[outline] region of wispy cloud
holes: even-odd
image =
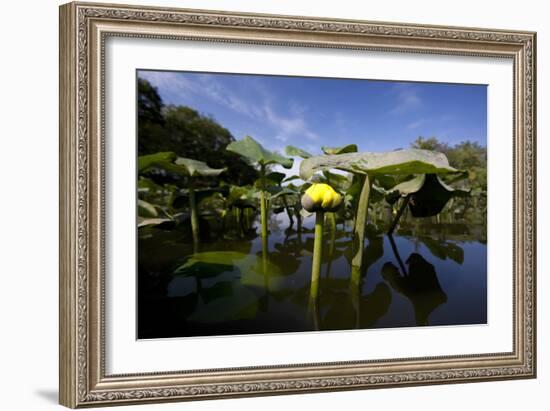
[[[277,112],[269,102],[265,102],[263,108],[266,120],[271,124],[276,132],[275,138],[283,142],[287,142],[291,137],[304,137],[310,140],[315,140],[319,138],[319,136],[309,128],[303,115],[301,114],[295,114],[285,115]]]
[[[166,92],[175,95],[186,95],[188,99],[192,95],[194,99],[205,98],[236,113],[247,117],[269,128],[263,131],[269,133],[279,141],[286,142],[293,138],[305,138],[309,140],[315,140],[319,138],[318,134],[311,129],[306,118],[307,107],[292,101],[284,104],[285,110],[276,109],[282,105],[275,102],[272,93],[263,86],[253,81],[247,83],[247,92],[253,94],[245,96],[243,91],[227,86],[217,79],[215,75],[205,74],[195,74],[192,78],[181,73],[145,71],[140,73],[140,76]]]
[[[407,124],[406,127],[407,129],[412,130],[416,129],[425,123],[425,121],[424,119],[420,119]]]
[[[408,84],[396,84],[392,87],[391,92],[395,97],[395,104],[391,111],[392,114],[401,114],[413,111],[418,109],[422,107],[423,105],[422,99],[419,91],[414,85]]]

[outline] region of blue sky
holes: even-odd
[[[338,146],[354,143],[358,145],[360,151],[382,151],[409,147],[411,142],[419,136],[434,137],[453,145],[465,140],[476,141],[486,146],[487,112],[487,89],[485,85],[475,85],[402,82],[274,76],[220,74],[161,71],[138,71],[138,76],[148,80],[156,87],[165,104],[187,105],[202,113],[212,117],[231,132],[237,140],[249,134],[267,148],[283,152],[285,145],[295,145],[314,154],[320,153],[320,146]]]

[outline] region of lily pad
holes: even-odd
[[[301,149],[294,146],[286,146],[285,150],[285,154],[289,156],[293,156],[300,157],[304,159],[311,157],[313,155],[306,151]]]
[[[247,135],[244,139],[233,142],[228,145],[226,149],[240,155],[246,159],[251,163],[257,163],[263,166],[271,164],[278,164],[288,169],[292,167],[293,163],[293,159],[285,157],[275,152],[269,151],[251,137]]]
[[[176,165],[181,167],[185,169],[185,174],[193,177],[197,176],[208,177],[214,177],[219,175],[226,170],[225,168],[219,169],[215,169],[211,168],[204,162],[188,158],[178,157],[175,161]]]
[[[154,205],[146,201],[139,199],[138,200],[138,215],[142,217],[146,217],[151,218],[158,217],[158,212]]]
[[[322,146],[321,149],[322,150],[324,154],[330,155],[334,155],[348,153],[354,153],[358,151],[358,148],[356,144],[350,144],[345,146],[339,147],[330,147]]]
[[[434,216],[440,213],[450,199],[454,197],[464,197],[469,196],[469,191],[460,189],[453,188],[446,184],[436,174],[422,174],[412,179],[397,185],[390,191],[386,197],[387,201],[391,204],[395,202],[400,197],[410,196],[409,209],[414,217],[427,217]]]
[[[159,152],[153,154],[141,156],[138,157],[138,172],[140,173],[145,172],[151,169],[151,168],[158,167],[162,168],[167,165],[172,163],[177,157],[176,153],[170,152]]]
[[[161,226],[161,225],[167,228],[173,227],[175,225],[175,221],[171,219],[165,218],[152,218],[138,217],[137,220],[137,227],[140,228],[148,226]]]
[[[312,177],[314,173],[329,169],[337,169],[354,173],[363,174],[369,174],[369,176],[373,176],[385,174],[400,175],[417,174],[433,174],[456,173],[460,171],[450,166],[447,157],[443,154],[435,151],[415,149],[407,149],[378,153],[370,152],[315,156],[302,161],[300,167],[300,175],[302,179],[307,180]]]

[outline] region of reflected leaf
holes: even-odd
[[[415,313],[416,321],[418,325],[427,325],[430,314],[438,307],[447,301],[447,295],[442,289],[437,277],[437,274],[434,266],[417,253],[412,253],[406,261],[408,268],[408,276],[401,276],[398,268],[393,264],[389,262],[385,264],[382,269],[382,276],[394,290],[401,294],[410,300],[413,305]]]
[[[429,250],[433,255],[442,260],[449,258],[459,264],[463,264],[464,260],[464,250],[458,245],[454,243],[447,241],[437,240],[430,237],[422,236],[418,238]]]
[[[258,310],[258,297],[254,292],[244,287],[237,287],[231,296],[224,297],[200,304],[197,308],[187,319],[189,322],[213,323],[242,320],[247,319],[252,319],[256,317]]]
[[[233,278],[239,278],[242,285],[258,287],[264,287],[267,282],[271,288],[278,288],[282,279],[282,270],[275,264],[269,260],[255,255],[232,251],[210,251],[206,252],[192,254],[185,263],[176,268],[174,275],[196,276],[200,278],[206,278],[215,277],[225,274],[232,274]]]
[[[391,304],[392,298],[391,290],[387,284],[383,282],[377,284],[372,292],[361,297],[359,304],[360,315],[359,316],[359,324],[361,328],[371,328],[377,321],[377,320],[386,314]]]

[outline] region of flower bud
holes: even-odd
[[[302,197],[301,202],[304,209],[309,212],[326,211],[332,212],[337,210],[343,201],[343,197],[330,186],[323,183],[319,183],[315,184],[312,184],[306,191]]]

